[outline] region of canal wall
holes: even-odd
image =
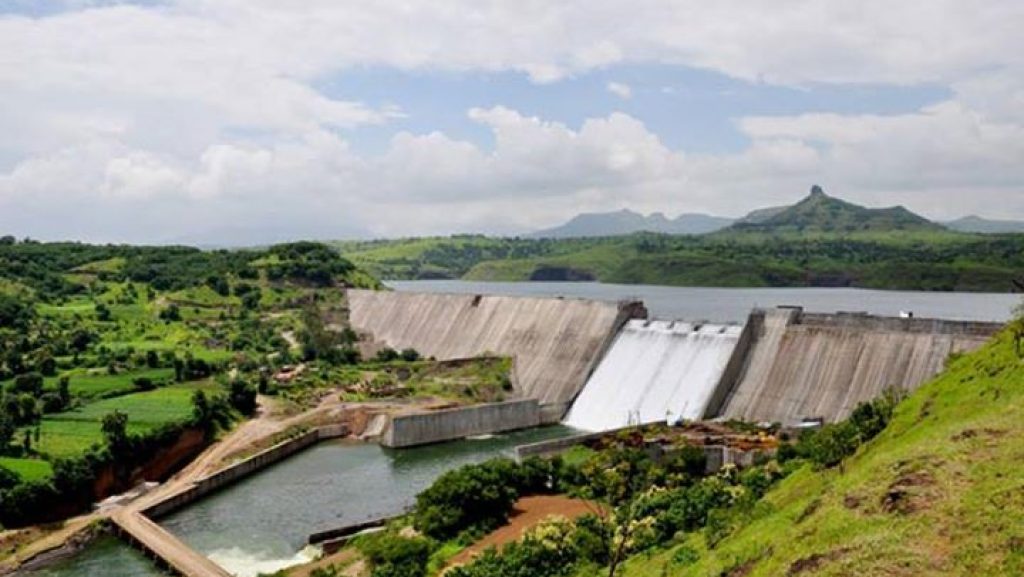
[[[618,431],[607,431],[603,432],[587,433],[556,439],[548,440],[515,447],[515,461],[520,462],[531,457],[550,458],[566,452],[574,447],[582,445],[586,446],[610,435],[614,435]],[[716,473],[728,464],[741,468],[753,466],[761,459],[769,457],[774,452],[757,449],[745,450],[723,445],[700,445],[706,460],[705,473],[710,474]],[[665,447],[657,442],[648,443],[647,450],[655,459],[660,459],[677,451],[676,447]]]
[[[391,416],[380,441],[383,446],[394,448],[402,448],[459,439],[471,436],[535,427],[541,424],[541,415],[538,401],[534,398],[497,403],[483,404],[435,411],[401,414]]]
[[[1000,324],[929,319],[881,317],[857,313],[816,314],[804,313],[799,307],[755,311],[750,318],[752,342],[742,370],[732,382],[726,382],[719,393],[725,399],[716,416],[753,421],[779,422],[787,424],[818,417],[831,423],[848,417],[858,403],[876,398],[889,389],[911,391],[941,372],[950,354],[975,350],[1001,328]]]
[[[249,476],[291,456],[323,440],[343,437],[348,434],[347,428],[342,425],[333,425],[315,429],[294,437],[198,480],[186,490],[172,495],[142,511],[147,518],[158,519],[168,515],[222,488]]]
[[[538,399],[549,421],[557,420],[576,396],[619,329],[630,318],[647,316],[640,303],[613,303],[576,299],[418,293],[351,289],[347,291],[350,324],[355,331],[379,343],[396,349],[413,348],[425,356],[444,360],[495,354],[513,358],[517,397]]]

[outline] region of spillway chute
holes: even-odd
[[[609,430],[632,425],[699,419],[703,417],[740,338],[742,326],[655,320],[632,320],[625,325],[573,404],[564,421],[568,425],[579,429],[593,431]]]

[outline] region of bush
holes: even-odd
[[[421,538],[407,538],[389,532],[371,536],[359,543],[359,549],[372,565],[371,577],[422,577],[426,574],[426,570],[431,551],[430,543],[426,540]]]
[[[572,537],[573,526],[562,519],[543,523],[528,531],[521,541],[508,544],[499,552],[491,547],[470,564],[454,568],[445,574],[449,577],[558,577],[570,575],[579,556]]]
[[[439,540],[447,540],[468,529],[488,531],[505,522],[519,494],[517,487],[519,472],[515,463],[507,459],[495,459],[479,464],[469,465],[443,474],[427,489],[418,495],[414,512],[414,523],[416,528],[426,535]]]
[[[140,391],[149,391],[155,389],[157,385],[153,380],[147,377],[137,377],[133,379],[132,383],[135,388]]]
[[[392,348],[388,347],[384,347],[377,352],[374,358],[375,361],[380,362],[391,362],[399,359],[400,356],[399,352]]]

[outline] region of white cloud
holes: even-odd
[[[605,86],[608,92],[624,100],[629,100],[632,96],[632,88],[627,84],[619,82],[610,82]]]
[[[300,4],[266,0],[171,0],[149,8],[74,0],[67,7],[93,6],[43,18],[0,16],[0,53],[18,57],[0,58],[0,228],[53,237],[152,240],[233,225],[327,232],[353,221],[387,234],[538,228],[578,212],[630,206],[638,210],[743,212],[751,207],[793,200],[815,181],[856,201],[878,204],[906,203],[936,217],[989,210],[991,216],[1024,216],[1024,35],[1024,3],[1009,0],[968,3],[951,0],[832,2],[789,0],[768,3],[643,0],[636,2],[371,2],[312,0]],[[699,67],[755,82],[803,85],[858,82],[892,84],[934,83],[951,89],[950,99],[908,115],[814,113],[737,119],[751,145],[739,154],[705,155],[672,150],[635,117],[618,113],[586,120],[577,127],[499,106],[471,109],[468,117],[494,133],[493,150],[435,132],[394,134],[384,153],[371,155],[349,148],[345,130],[368,124],[385,124],[403,111],[333,98],[316,89],[318,79],[352,68],[381,66],[418,72],[517,71],[542,84],[631,62]],[[606,90],[629,99],[630,86],[612,81]]]

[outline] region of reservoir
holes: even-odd
[[[309,534],[373,518],[400,513],[415,502],[415,495],[431,484],[440,474],[466,464],[510,453],[514,446],[567,435],[572,429],[556,426],[401,450],[387,450],[377,445],[339,441],[322,443],[158,521],[166,529],[231,572],[242,577],[254,577],[260,573],[269,573],[311,558],[312,552],[304,549]],[[102,539],[74,558],[53,567],[29,575],[36,577],[137,576],[144,577],[161,575],[144,557],[112,539]]]
[[[586,282],[484,282],[448,280],[390,281],[386,285],[401,291],[508,295],[517,296],[571,297],[611,301],[626,299],[641,299],[653,318],[724,323],[743,323],[754,307],[772,308],[781,305],[798,305],[811,312],[861,311],[884,316],[896,316],[902,311],[913,311],[916,317],[961,320],[1005,322],[1010,318],[1014,307],[1021,303],[1021,295],[1006,293],[979,293],[891,291],[844,288],[722,288],[611,284]]]

